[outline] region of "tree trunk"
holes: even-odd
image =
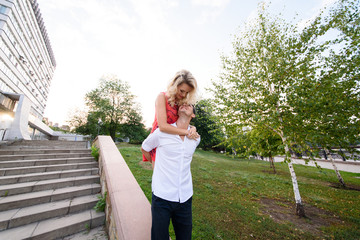
[[[327,149],[325,149],[326,152],[332,164],[337,176],[339,181],[345,189],[346,186],[344,181],[340,173],[337,168],[332,156],[329,150]]]
[[[274,160],[271,153],[269,155],[270,167],[273,169],[274,173],[275,175],[276,173],[276,168],[275,170]]]
[[[288,165],[292,180],[294,193],[295,197],[296,207],[296,215],[300,216],[301,217],[305,217],[305,212],[304,207],[302,203],[299,189],[295,172],[294,168],[293,167],[292,160],[290,157],[290,162],[289,160]],[[285,150],[286,156],[289,156],[290,154],[289,148],[287,144],[285,146]]]
[[[340,151],[340,156],[341,156],[343,161],[346,161],[345,153],[341,150],[341,147],[339,151]]]
[[[109,125],[109,134],[110,136],[113,140],[115,142],[117,127],[117,126],[116,122],[115,122],[111,120],[110,124]]]
[[[324,155],[325,160],[328,160],[326,151],[324,150],[323,149]]]

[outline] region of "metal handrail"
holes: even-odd
[[[7,128],[0,128],[0,132],[1,134],[0,135],[1,141],[3,141],[7,130],[9,129]],[[3,132],[2,134],[1,132],[2,130]]]

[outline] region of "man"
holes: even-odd
[[[191,239],[192,225],[192,198],[193,192],[191,171],[190,166],[193,154],[201,139],[192,140],[184,136],[182,136],[164,133],[157,129],[145,139],[142,145],[142,151],[145,157],[151,162],[151,158],[149,153],[152,149],[157,148],[156,161],[152,178],[152,203],[151,207],[152,213],[152,219],[151,240],[169,240],[169,227],[171,218],[177,240],[187,239]],[[185,104],[179,107],[178,113],[179,117],[176,123],[171,124],[178,128],[189,129],[191,119],[195,117],[195,111],[194,106]]]

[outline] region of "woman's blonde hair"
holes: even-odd
[[[185,103],[190,104],[194,104],[196,103],[197,83],[196,79],[193,76],[188,70],[179,70],[181,71],[177,72],[169,84],[167,89],[167,93],[169,97],[168,101],[171,106],[174,106],[174,104],[178,104],[178,106],[180,106]],[[187,95],[186,97],[178,102],[177,103],[175,98],[177,91],[178,86],[182,84],[183,83],[185,83],[191,87],[192,89]]]

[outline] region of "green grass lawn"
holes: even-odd
[[[193,202],[193,239],[348,239],[360,239],[360,191],[355,189],[360,189],[360,174],[341,172],[345,182],[354,189],[344,189],[340,188],[334,171],[325,169],[320,170],[315,168],[299,165],[294,165],[303,202],[305,206],[306,218],[298,218],[295,214],[295,205],[290,174],[287,165],[283,163],[275,163],[277,174],[272,173],[268,162],[234,158],[221,154],[197,150],[194,155],[192,165],[192,172],[194,189]],[[141,162],[142,157],[139,145],[120,144],[119,148],[121,153],[147,197],[151,202],[151,180],[152,172],[150,164]],[[171,238],[176,238],[171,230]]]

